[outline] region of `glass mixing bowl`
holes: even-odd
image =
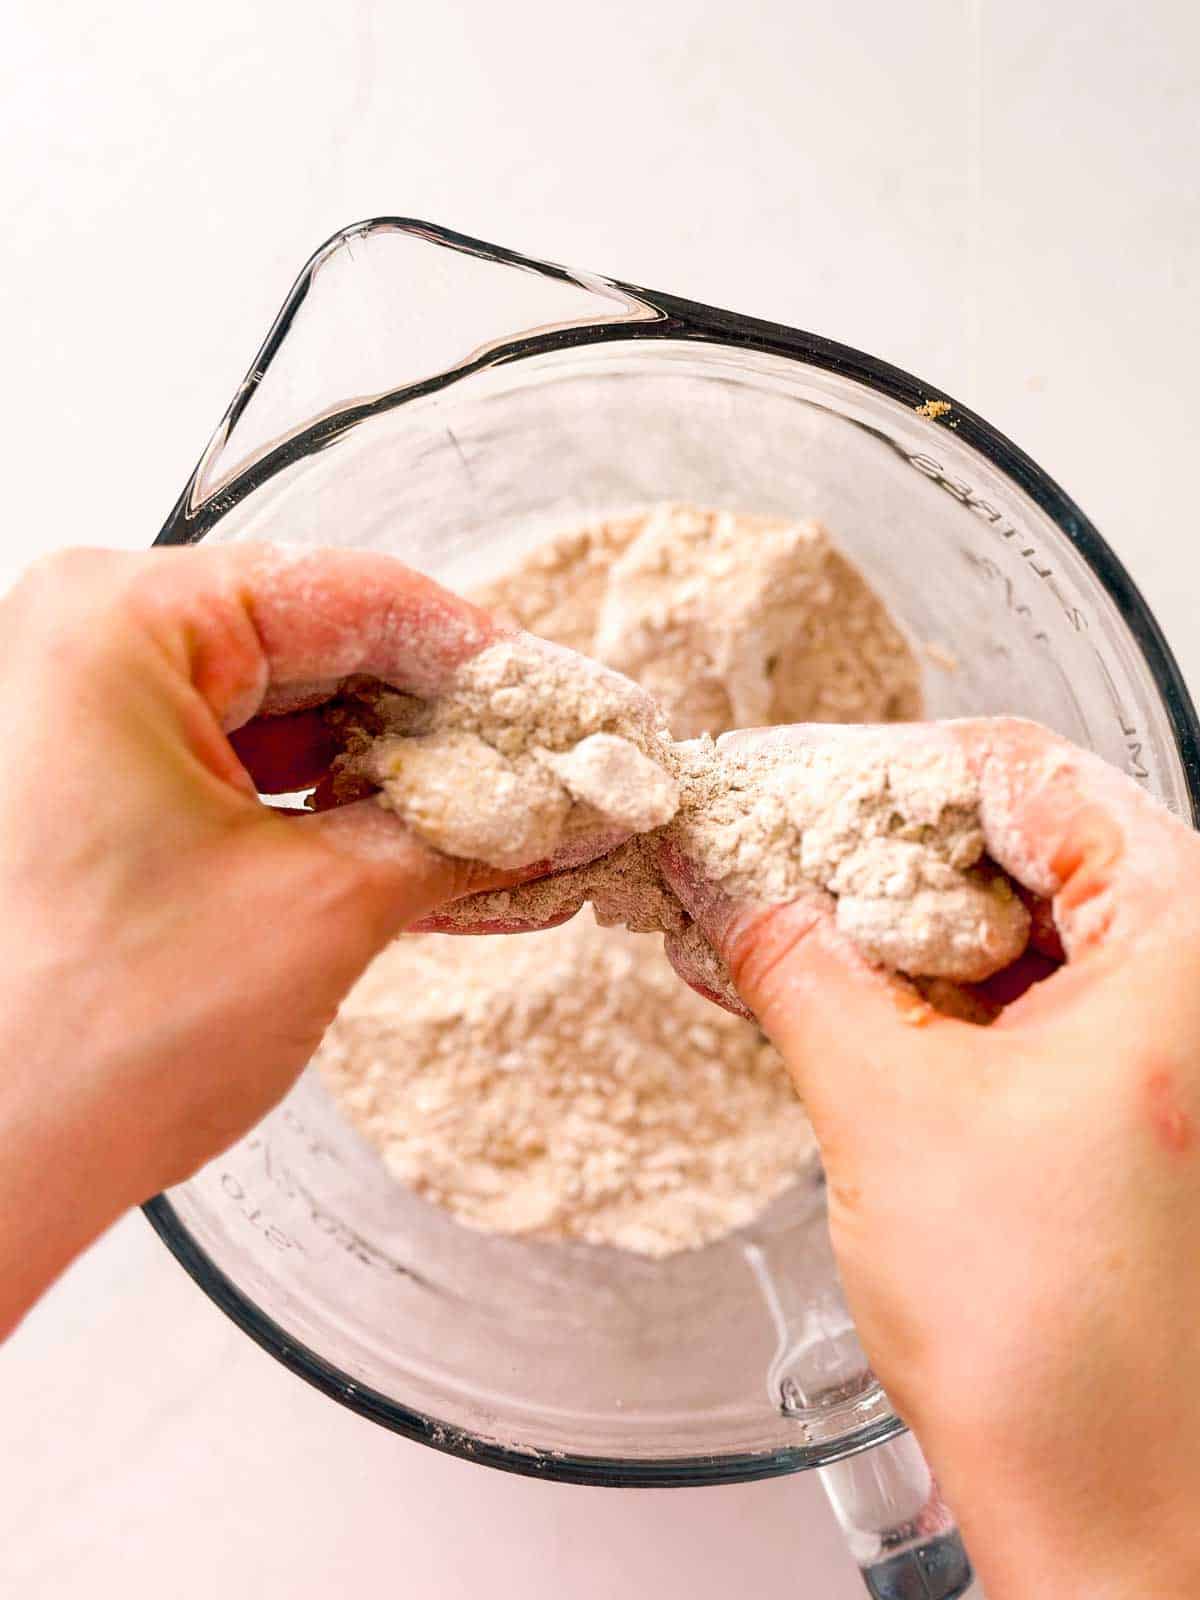
[[[550,533],[597,515],[666,498],[823,519],[923,649],[931,714],[1020,713],[1048,724],[1113,761],[1191,822],[1200,766],[1196,717],[1177,668],[1139,593],[1089,521],[1034,463],[978,417],[897,369],[813,335],[538,262],[420,223],[383,218],[339,232],[307,265],[159,538],[164,543],[264,539],[383,548],[460,590],[494,577]],[[919,1458],[866,1365],[843,1302],[826,1238],[820,1171],[809,1173],[752,1228],[706,1249],[655,1262],[596,1247],[530,1242],[475,1234],[397,1185],[309,1073],[255,1132],[191,1180],[148,1204],[149,1219],[188,1271],[249,1335],[302,1377],[369,1418],[439,1448],[520,1473],[593,1484],[658,1485],[728,1482],[834,1463],[893,1439],[830,1481],[877,1594],[959,1594],[965,1579],[954,1555],[925,1559],[923,1589],[900,1558],[950,1528]]]

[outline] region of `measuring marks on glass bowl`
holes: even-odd
[[[782,1415],[797,1420],[807,1443],[814,1439],[814,1424],[832,1409],[842,1413],[866,1401],[873,1418],[878,1413],[882,1397],[861,1347],[843,1296],[828,1237],[823,1200],[823,1176],[818,1171],[810,1191],[806,1182],[798,1197],[807,1203],[797,1216],[785,1197],[783,1216],[774,1211],[741,1242],[741,1249],[775,1333],[776,1346],[764,1376],[768,1400]]]
[[[313,1130],[292,1107],[284,1105],[234,1151],[216,1174],[220,1194],[241,1220],[280,1253],[294,1252],[308,1260],[334,1249],[375,1272],[422,1281],[412,1270],[371,1243],[339,1216],[298,1175],[288,1146],[294,1145],[309,1170],[319,1170],[323,1163],[342,1169],[345,1163],[332,1143],[324,1135]]]
[[[990,556],[966,548],[962,552],[965,560],[1000,596],[1007,612],[1016,619],[1026,639],[1042,653],[1077,715],[1084,743],[1096,744],[1089,731],[1089,720],[1058,646],[1020,591],[1018,577],[1026,573],[1050,599],[1070,633],[1066,637],[1086,643],[1098,669],[1109,705],[1120,733],[1126,771],[1144,786],[1154,788],[1148,757],[1147,740],[1138,719],[1124,699],[1104,651],[1094,636],[1093,619],[1071,590],[1069,580],[1057,571],[1052,557],[1004,511],[926,452],[909,450],[896,439],[888,439],[892,447],[908,464],[975,515],[995,536],[1010,561],[1018,561],[1017,578]]]

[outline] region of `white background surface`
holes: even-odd
[[[984,413],[1048,467],[1092,515],[1140,580],[1194,684],[1200,681],[1194,515],[1195,410],[1189,381],[1200,360],[1200,201],[1196,178],[1200,11],[1188,1],[864,0],[838,6],[791,0],[616,0],[591,10],[543,0],[392,1],[212,0],[201,8],[128,0],[110,10],[71,0],[21,0],[7,13],[0,81],[4,490],[0,584],[38,552],[72,540],[142,547],[154,536],[303,259],[334,227],[380,211],[423,216],[513,247],[824,332],[888,358]],[[437,1456],[352,1418],[274,1365],[203,1300],[136,1217],[77,1265],[0,1355],[0,1590],[32,1600],[54,1597],[303,1600],[362,1593],[448,1600],[475,1594],[716,1600],[733,1592],[850,1600],[862,1591],[814,1482],[800,1479],[722,1490],[619,1494],[531,1484]]]

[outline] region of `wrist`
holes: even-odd
[[[0,1036],[0,1306],[0,1341],[6,1336],[65,1267],[137,1198],[129,1186],[128,1165],[113,1148],[115,1130],[102,1108],[87,1105],[72,1059],[56,1060],[54,1046],[46,1037],[44,1016],[34,1038],[11,1010]]]

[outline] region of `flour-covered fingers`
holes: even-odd
[[[1054,926],[1071,961],[1113,941],[1128,941],[1169,915],[1180,880],[1200,869],[1200,848],[1195,835],[1118,769],[1037,724],[1016,719],[990,719],[946,724],[978,784],[981,823],[989,855],[1036,897],[1051,903]],[[1048,937],[1043,914],[1039,938],[1044,947]]]
[[[343,860],[353,864],[364,895],[371,898],[390,936],[403,929],[435,926],[434,913],[454,900],[480,892],[499,891],[519,880],[519,875],[477,862],[448,857],[428,845],[370,798],[317,813],[295,813],[286,818],[283,825],[319,839]]]
[[[722,959],[743,1004],[779,1050],[808,1109],[828,1164],[839,1182],[854,1171],[864,1143],[862,1107],[871,1106],[873,1116],[886,1124],[888,1104],[937,1092],[935,1081],[979,1035],[972,1023],[943,1015],[908,983],[871,964],[837,928],[829,898],[815,894],[782,906],[735,905],[708,891],[695,893],[695,879],[675,861],[666,868],[673,885]],[[699,963],[676,963],[677,969],[697,991],[729,1009],[735,1009]]]

